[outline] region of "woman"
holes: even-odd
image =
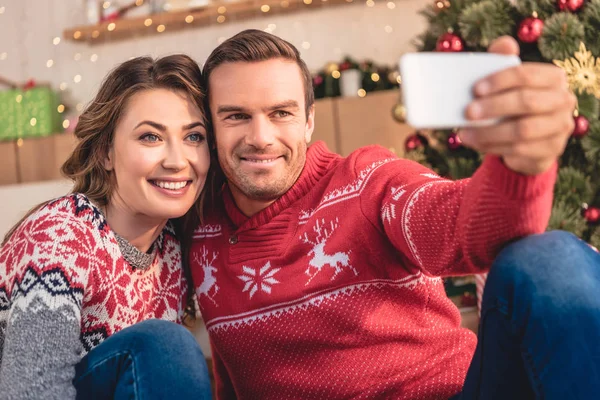
[[[27,216],[9,232],[0,250],[0,394],[9,398],[116,398],[136,396],[147,398],[210,398],[210,388],[204,358],[192,335],[180,325],[190,293],[187,282],[188,270],[184,272],[180,247],[170,220],[187,215],[193,221],[202,205],[201,193],[209,171],[210,159],[206,117],[202,111],[204,95],[200,70],[194,61],[183,55],[173,55],[154,61],[149,58],[135,58],[120,65],[107,76],[94,100],[81,116],[75,132],[80,142],[62,168],[63,173],[75,182],[72,194],[45,203]]]

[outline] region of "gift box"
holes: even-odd
[[[59,95],[48,86],[37,86],[27,89],[12,89],[0,91],[0,140],[14,140],[19,138],[38,137],[51,135],[62,131],[62,119],[58,109],[60,102]]]

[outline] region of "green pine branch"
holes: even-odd
[[[581,141],[581,145],[585,153],[585,155],[590,164],[593,166],[595,171],[600,171],[600,120],[591,120],[590,127],[588,133]]]
[[[471,46],[482,49],[486,49],[492,41],[501,36],[512,34],[515,26],[514,14],[515,10],[513,6],[506,0],[484,0],[467,6],[459,17],[459,25],[461,34],[466,43]]]
[[[434,34],[432,31],[428,30],[419,35],[412,41],[412,45],[420,52],[430,52],[435,51],[437,42],[439,35]]]
[[[584,40],[585,34],[585,30],[583,24],[576,15],[566,12],[561,12],[555,14],[545,21],[543,32],[538,44],[542,55],[546,60],[551,61],[556,59],[563,60],[572,57],[575,52],[578,51],[580,43]]]
[[[587,224],[585,220],[582,216],[580,207],[576,208],[570,206],[560,201],[555,201],[553,206],[549,223],[548,230],[564,230],[569,231],[580,237],[582,237],[587,228]]]
[[[600,100],[591,94],[584,92],[576,92],[578,103],[578,109],[580,114],[584,116],[589,120],[597,120],[600,116]]]
[[[467,6],[481,0],[452,0],[450,7],[441,10],[436,8],[435,3],[426,7],[418,13],[427,20],[428,26],[427,30],[418,36],[413,43],[419,51],[434,51],[439,37],[450,30],[458,33],[459,27],[458,22],[462,10]]]
[[[600,41],[599,37],[600,27],[600,0],[588,0],[583,11],[582,16],[583,23],[585,24],[585,36],[587,48],[596,56],[600,57]]]
[[[600,249],[600,227],[593,227],[590,233],[590,238],[589,243],[597,249]]]
[[[554,189],[554,193],[555,201],[564,205],[566,209],[574,209],[579,211],[581,208],[583,203],[589,203],[593,197],[593,192],[589,177],[585,175],[582,171],[572,167],[563,167],[559,169],[557,182]]]
[[[439,175],[445,177],[450,178],[449,171],[448,160],[446,156],[439,150],[433,146],[427,145],[424,150],[424,154],[426,158],[428,165]]]
[[[439,171],[431,165],[429,163],[426,156],[424,148],[417,148],[417,149],[409,151],[405,153],[404,158],[409,160],[414,161],[430,169],[439,174]]]
[[[539,18],[544,20],[551,16],[557,10],[556,5],[556,0],[516,0],[515,6],[521,15],[526,16],[532,16],[533,12],[537,12]]]
[[[432,0],[432,5],[427,7],[419,13],[426,18],[430,26],[429,29],[439,27],[442,32],[446,32],[449,28],[458,29],[458,23],[460,15],[464,9],[472,4],[478,3],[481,0],[452,0],[450,3],[450,7],[439,10]]]
[[[585,152],[581,144],[581,139],[573,137],[570,137],[566,147],[560,159],[560,163],[561,167],[570,167],[581,171],[587,174],[590,172],[590,166],[585,154]]]
[[[480,164],[480,160],[472,158],[460,158],[449,158],[448,161],[449,170],[448,175],[453,179],[462,179],[467,178],[472,176]]]

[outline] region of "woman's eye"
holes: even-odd
[[[204,141],[205,139],[204,135],[200,133],[193,133],[187,136],[188,140],[199,143]]]
[[[157,142],[161,139],[156,135],[151,133],[144,133],[140,138],[140,140],[153,143],[156,142]]]

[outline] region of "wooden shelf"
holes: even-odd
[[[167,12],[129,19],[122,19],[111,22],[106,22],[96,25],[80,26],[68,29],[63,32],[63,37],[67,40],[95,44],[157,34],[226,23],[256,18],[265,17],[276,14],[288,14],[301,11],[316,10],[325,7],[353,4],[359,0],[241,0],[233,2],[215,2],[203,7],[173,12]]]

